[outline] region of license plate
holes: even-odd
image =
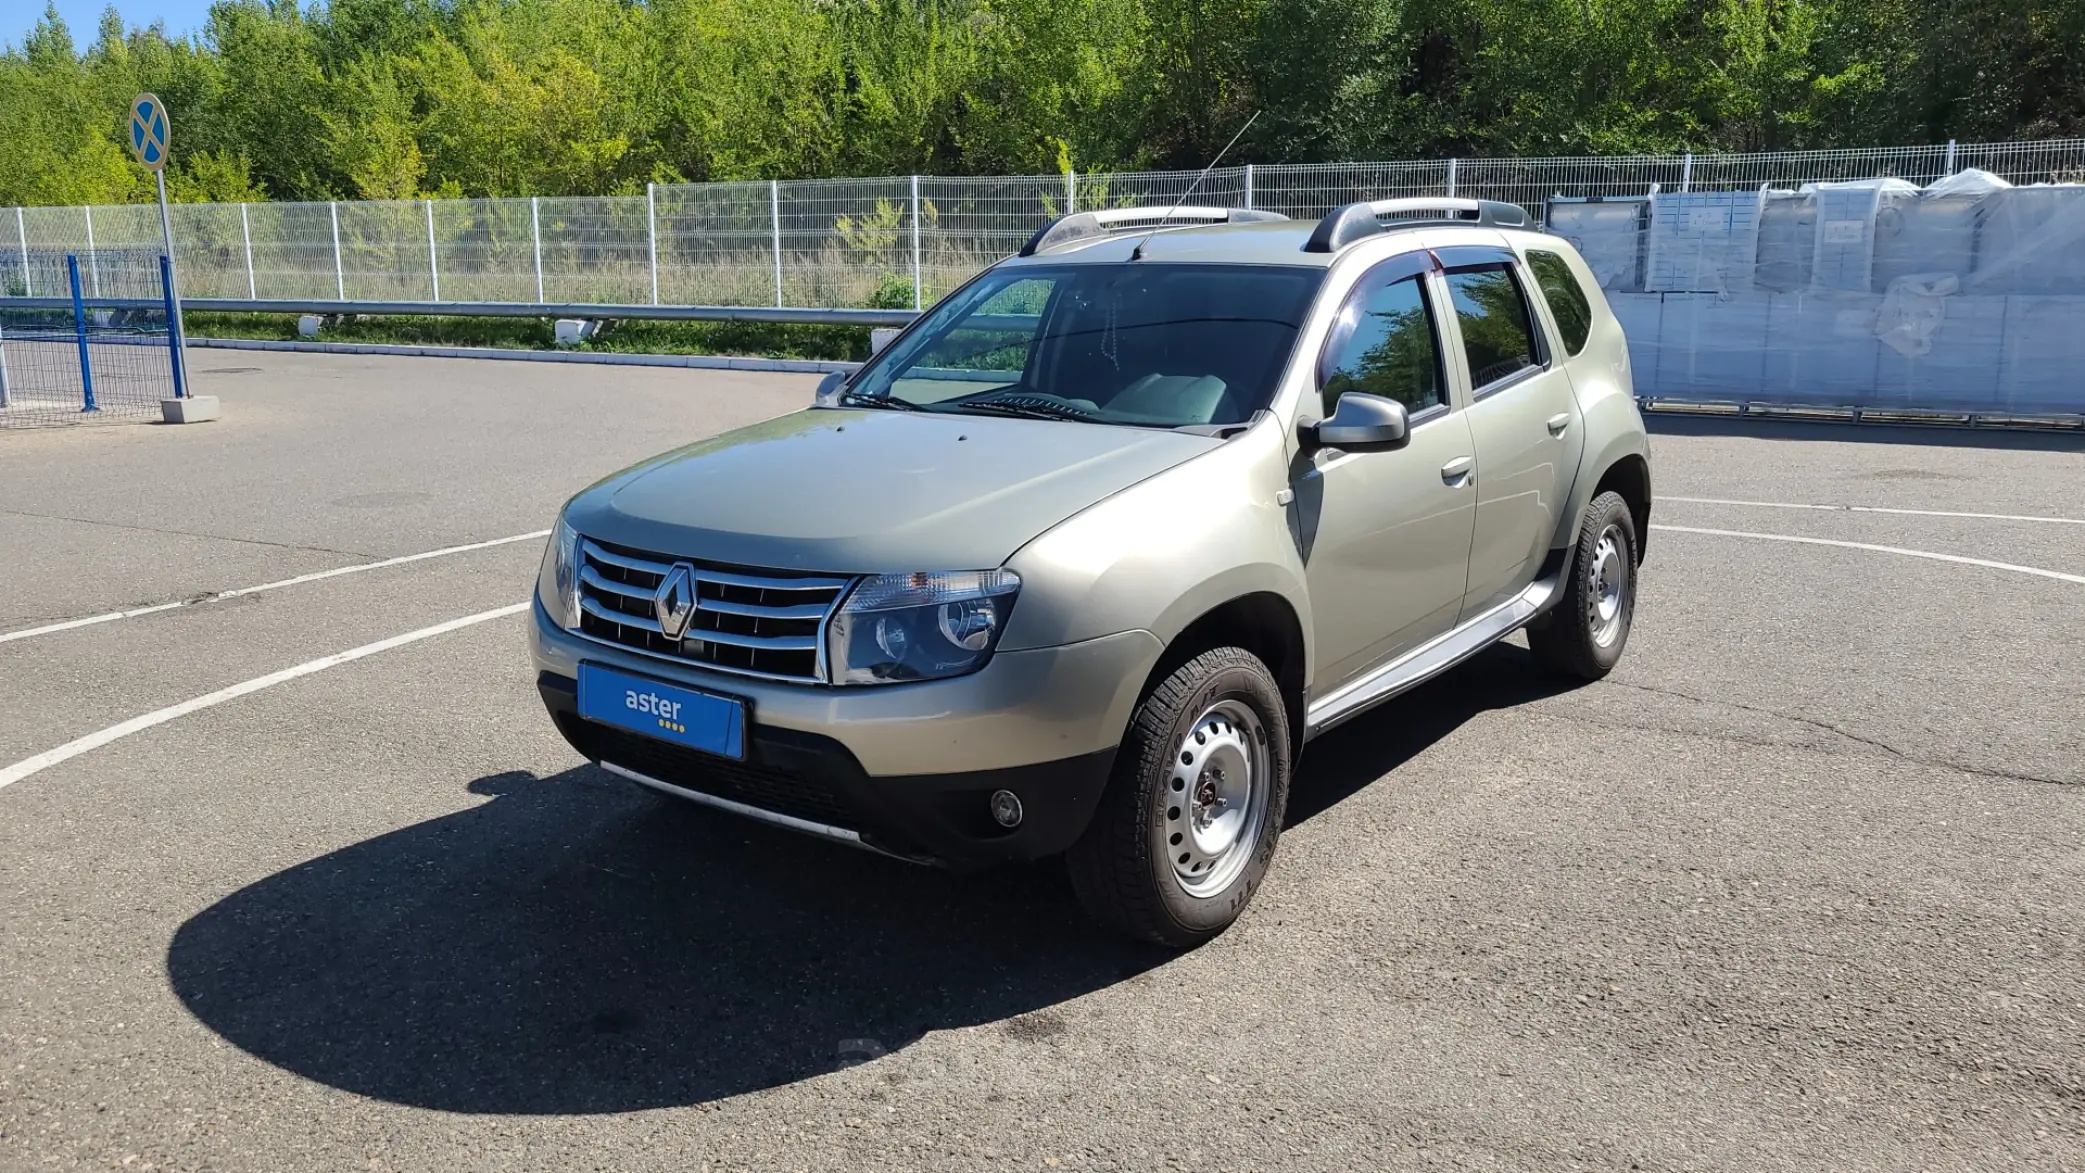
[[[742,702],[582,662],[578,675],[578,707],[580,716],[671,743],[734,759],[744,758],[745,707]]]

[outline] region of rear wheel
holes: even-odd
[[[1634,518],[1622,496],[1605,491],[1588,504],[1563,597],[1552,610],[1528,630],[1529,647],[1544,666],[1557,673],[1589,681],[1603,678],[1617,663],[1626,644],[1633,617],[1636,590],[1637,538]]]
[[[1217,936],[1241,914],[1271,863],[1285,809],[1291,769],[1287,713],[1272,674],[1261,661],[1241,648],[1227,647],[1201,653],[1168,675],[1139,705],[1118,756],[1115,774],[1089,828],[1068,854],[1069,873],[1082,903],[1096,919],[1130,935],[1183,949]]]

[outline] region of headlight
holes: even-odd
[[[831,623],[832,679],[841,684],[887,683],[936,679],[975,671],[987,661],[1003,631],[1021,581],[1013,571],[1003,570],[901,574],[872,577],[858,585]]]
[[[550,539],[539,574],[538,594],[547,613],[560,628],[570,629],[578,626],[579,614],[577,598],[578,578],[578,533],[566,522],[562,511]]]

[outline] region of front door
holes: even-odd
[[[1450,398],[1439,342],[1441,335],[1424,280],[1430,262],[1422,254],[1384,262],[1360,280],[1326,346],[1319,368],[1322,414],[1329,418],[1340,395],[1355,390],[1404,402],[1412,420],[1409,444],[1393,451],[1362,453],[1320,449],[1295,483],[1298,535],[1311,597],[1320,694],[1454,626],[1467,585],[1466,569],[1475,518],[1475,457],[1469,423]]]
[[[1440,249],[1459,347],[1472,397],[1467,413],[1477,466],[1475,534],[1470,551],[1467,596],[1460,616],[1466,620],[1508,600],[1534,580],[1557,530],[1583,445],[1580,413],[1568,374],[1556,359],[1530,304],[1528,287],[1512,253],[1504,248]]]

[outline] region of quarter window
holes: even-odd
[[[1473,389],[1480,390],[1537,364],[1538,350],[1528,306],[1510,266],[1498,265],[1449,273],[1446,278],[1459,325]]]
[[[1426,299],[1418,276],[1383,284],[1350,302],[1346,313],[1354,315],[1353,327],[1335,336],[1324,370],[1323,413],[1329,418],[1341,394],[1357,391],[1399,401],[1413,414],[1444,402],[1437,347]]]
[[[1565,259],[1557,253],[1539,250],[1528,250],[1527,259],[1543,296],[1554,316],[1568,352],[1574,356],[1582,350],[1590,334],[1592,312],[1589,298]]]

